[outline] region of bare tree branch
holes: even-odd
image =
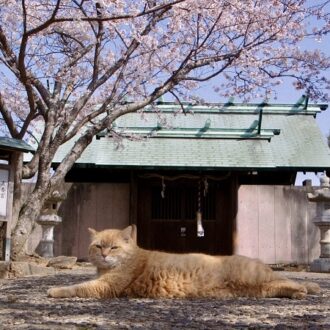
[[[15,124],[10,111],[7,107],[2,97],[1,92],[0,94],[0,111],[3,118],[6,123],[6,125],[12,137],[17,137],[19,134],[19,132]]]

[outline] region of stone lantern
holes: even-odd
[[[65,196],[60,194],[58,191],[54,191],[51,196],[51,197],[46,200],[44,206],[38,219],[37,223],[41,225],[42,229],[42,237],[37,248],[36,247],[36,252],[42,257],[48,258],[52,258],[54,255],[53,251],[54,237],[54,227],[58,224],[62,222],[62,218],[57,214],[60,202],[64,200]]]
[[[313,222],[320,230],[320,241],[321,253],[319,259],[314,260],[311,265],[311,271],[320,272],[330,272],[330,179],[325,175],[321,177],[320,182],[321,187],[313,192],[307,194],[309,201],[316,202],[316,216]]]

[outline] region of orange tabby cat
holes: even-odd
[[[213,256],[202,254],[175,254],[145,250],[136,246],[136,227],[132,225],[123,230],[106,230],[99,232],[89,229],[92,235],[92,240],[89,250],[89,255],[92,263],[97,267],[99,278],[72,286],[52,288],[48,290],[48,295],[52,297],[83,297],[104,298],[119,297],[123,296],[130,297],[169,298],[210,297],[222,298],[243,297],[286,297],[298,299],[304,298],[307,293],[317,293],[321,290],[318,285],[313,283],[304,283],[300,284],[290,280],[273,271],[260,261],[241,256]]]

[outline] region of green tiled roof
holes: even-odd
[[[180,113],[180,106],[168,103],[158,105],[157,109],[148,108],[142,113],[133,113],[127,114],[116,120],[113,130],[124,135],[134,135],[135,139],[124,139],[119,143],[110,135],[102,134],[89,145],[76,164],[117,167],[160,168],[177,168],[194,169],[198,168],[217,169],[290,169],[312,171],[330,169],[330,151],[322,134],[315,121],[315,115],[319,112],[326,109],[326,105],[300,105],[216,104],[200,106],[186,106],[187,113]],[[60,162],[75,141],[70,141],[64,145],[56,155],[55,162]],[[147,134],[148,138],[141,138]]]
[[[30,145],[25,142],[21,140],[16,139],[7,137],[0,137],[0,149],[10,150],[14,151],[29,152],[35,152],[35,151]]]

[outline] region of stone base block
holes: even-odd
[[[0,279],[4,279],[8,278],[8,276],[10,269],[10,262],[8,262],[0,261]]]
[[[53,267],[59,269],[72,269],[76,263],[77,259],[77,257],[71,256],[59,256],[49,260],[47,264],[47,267]]]
[[[313,261],[310,266],[310,271],[315,272],[329,272],[330,274],[330,258],[320,258]]]

